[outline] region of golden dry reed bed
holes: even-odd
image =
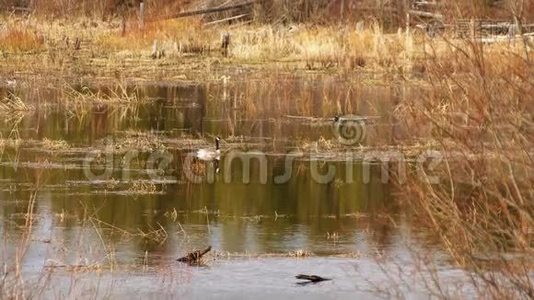
[[[407,75],[424,72],[427,61],[449,64],[452,72],[466,72],[464,65],[453,65],[455,56],[459,55],[463,42],[448,35],[443,38],[429,39],[422,31],[415,29],[408,30],[400,29],[393,33],[387,33],[375,22],[366,22],[363,27],[352,24],[332,25],[259,25],[205,26],[197,19],[183,19],[149,22],[141,29],[136,18],[128,20],[124,33],[119,19],[106,22],[80,18],[75,21],[51,21],[28,17],[3,17],[0,22],[0,57],[3,67],[1,72],[5,74],[40,73],[55,73],[98,76],[126,76],[133,74],[142,77],[171,69],[181,71],[224,65],[241,64],[270,66],[280,64],[303,70],[362,71]],[[485,52],[499,60],[516,60],[518,55],[524,55],[523,44],[518,40],[512,43],[506,41],[485,47]],[[228,58],[223,57],[220,50],[220,40],[222,32],[229,32],[231,39]],[[155,49],[159,58],[155,63],[151,57]],[[178,74],[172,72],[164,74],[168,79]],[[118,69],[125,73],[117,74]]]
[[[439,146],[434,148],[445,155],[445,164],[440,165],[439,184],[433,184],[429,180],[413,177],[408,182],[398,186],[404,196],[404,202],[428,226],[434,230],[457,264],[475,272],[479,296],[497,298],[533,297],[534,293],[532,280],[534,240],[534,175],[533,170],[534,129],[533,124],[534,101],[532,97],[534,86],[531,44],[508,44],[486,45],[468,40],[450,45],[444,57],[434,57],[425,64],[426,74],[424,81],[428,89],[420,100],[405,99],[398,108],[399,117],[415,135],[422,134],[421,124],[433,124],[430,133]]]

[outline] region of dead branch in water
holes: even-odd
[[[177,260],[177,261],[186,263],[191,264],[199,264],[201,260],[202,256],[203,256],[210,251],[211,251],[211,246],[209,246],[204,250],[197,250],[188,254],[185,256],[178,259]]]

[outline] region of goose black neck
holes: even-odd
[[[220,148],[219,139],[217,139],[219,138],[215,139],[216,146],[216,150],[219,150]]]

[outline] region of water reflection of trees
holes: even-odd
[[[172,237],[162,247],[171,250],[180,239],[175,236],[181,225],[185,227],[194,243],[218,243],[224,249],[234,251],[257,250],[282,251],[295,247],[305,248],[311,245],[332,242],[325,237],[326,233],[338,233],[340,243],[353,243],[362,232],[380,249],[390,243],[396,229],[384,217],[399,213],[389,192],[389,187],[380,182],[380,174],[374,174],[370,183],[362,183],[361,166],[355,165],[354,183],[344,185],[342,176],[327,184],[316,184],[306,170],[292,177],[288,184],[274,185],[271,178],[281,171],[273,164],[269,170],[270,183],[264,185],[254,181],[249,184],[241,184],[239,174],[230,184],[220,181],[213,184],[173,184],[162,187],[164,194],[138,194],[103,193],[106,187],[89,185],[71,186],[63,191],[59,188],[51,193],[49,199],[52,213],[71,215],[64,220],[54,219],[55,225],[74,229],[88,215],[119,228],[146,232],[163,226]],[[69,115],[62,106],[36,110],[27,115],[21,125],[24,138],[63,140],[75,145],[92,144],[111,134],[115,135],[124,131],[159,131],[173,137],[176,130],[186,130],[194,134],[240,135],[295,140],[299,138],[313,140],[330,134],[329,128],[316,128],[283,119],[287,115],[311,115],[326,118],[340,112],[380,115],[391,112],[390,93],[388,89],[372,89],[340,79],[325,80],[319,76],[308,80],[296,78],[284,78],[243,82],[195,84],[166,84],[135,88],[139,99],[151,99],[143,103],[116,104],[95,102],[86,104],[87,114]],[[67,170],[47,170],[50,184],[62,185],[68,180],[84,179],[81,171]],[[2,167],[3,178],[12,178],[14,182],[32,182],[31,176],[20,169],[16,172]],[[24,206],[7,206],[2,210],[5,217],[16,212],[23,213]],[[25,153],[23,160],[38,161],[39,156]],[[149,243],[139,242],[139,250],[156,247]],[[15,191],[17,199],[30,199],[20,191]],[[175,210],[177,214],[175,220],[168,215]],[[278,145],[275,150],[282,152],[287,149]],[[252,168],[253,178],[257,178],[257,169]],[[12,199],[14,194],[5,194],[5,199]],[[110,239],[119,241],[120,237],[110,235]],[[388,140],[388,135],[374,134]]]
[[[17,96],[26,102],[36,102],[36,110],[26,115],[24,127],[36,129],[39,137],[85,143],[92,142],[108,135],[112,135],[122,131],[144,131],[148,130],[168,133],[178,130],[184,130],[194,134],[204,135],[205,133],[221,135],[267,137],[278,139],[292,138],[313,140],[331,134],[329,127],[319,128],[286,119],[286,115],[294,115],[330,118],[337,114],[381,115],[388,117],[395,107],[393,101],[398,95],[396,88],[372,87],[340,77],[330,76],[312,76],[308,78],[284,75],[258,79],[253,78],[242,80],[218,81],[201,84],[195,83],[164,83],[156,85],[132,86],[126,88],[127,93],[135,95],[130,102],[120,102],[106,101],[122,94],[124,86],[108,86],[91,88],[92,95],[98,95],[97,99],[71,99],[60,90],[44,88],[37,93],[25,89],[17,90]],[[388,142],[391,129],[384,125],[376,125],[368,128],[372,141]],[[0,89],[0,96],[6,94],[6,89]],[[81,91],[83,87],[73,87]],[[31,132],[26,137],[33,137]]]

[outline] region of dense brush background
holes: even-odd
[[[275,21],[300,22],[310,21],[319,23],[332,21],[360,19],[364,17],[377,19],[385,25],[395,25],[403,22],[409,0],[259,0],[254,8],[254,16],[258,21],[271,22]],[[0,7],[3,12],[13,12],[15,8],[27,9],[37,15],[48,17],[76,17],[81,15],[106,19],[125,13],[133,14],[140,1],[136,0],[0,0]],[[442,1],[444,6],[443,10],[448,15],[457,18],[469,17],[490,18],[508,18],[512,16],[514,9],[524,20],[531,20],[534,15],[534,1],[508,0],[476,0],[470,1],[458,0]],[[243,3],[248,0],[145,0],[147,11],[153,18],[171,16],[187,8],[201,8]]]

